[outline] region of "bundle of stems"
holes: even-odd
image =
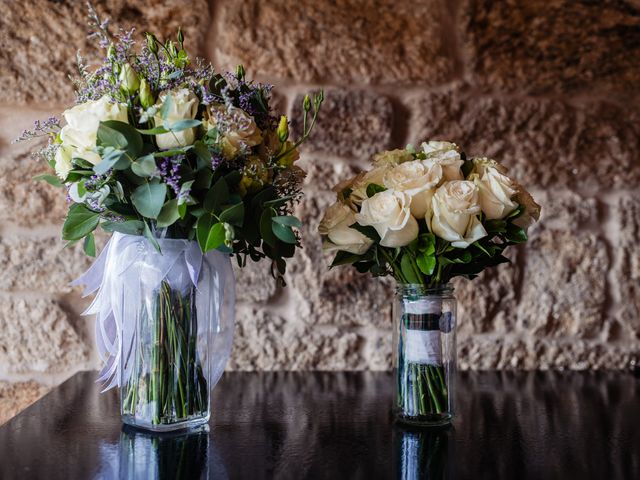
[[[400,345],[399,363],[397,372],[398,390],[397,407],[408,417],[421,417],[445,413],[449,410],[448,399],[449,395],[444,366],[440,364],[432,364],[412,362],[407,361],[403,346]],[[423,315],[405,314],[402,320],[406,329],[432,330],[437,329],[439,315],[427,314]]]
[[[143,305],[138,334],[138,344],[134,354],[134,369],[128,381],[123,387],[123,411],[153,425],[166,424],[187,420],[195,416],[199,416],[208,410],[208,386],[196,348],[198,331],[194,287],[185,294],[173,289],[164,279],[154,296],[150,311]],[[145,342],[150,336],[151,342]]]

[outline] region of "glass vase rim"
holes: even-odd
[[[453,295],[454,287],[452,283],[448,282],[446,283],[432,286],[428,286],[423,284],[407,283],[396,283],[396,293],[400,295],[404,295],[435,296]]]

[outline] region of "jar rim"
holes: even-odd
[[[453,294],[454,290],[454,285],[450,283],[429,286],[422,284],[398,283],[396,286],[396,293],[403,295],[446,295]]]

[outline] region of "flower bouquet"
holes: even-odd
[[[328,208],[319,228],[327,251],[337,252],[331,266],[351,264],[360,272],[369,272],[375,276],[392,275],[398,283],[395,319],[394,364],[397,374],[396,413],[405,421],[421,424],[443,423],[450,420],[452,413],[452,377],[455,365],[455,301],[449,281],[458,275],[473,279],[483,270],[509,261],[503,254],[506,247],[527,241],[527,229],[539,216],[540,208],[524,188],[506,175],[506,169],[496,161],[485,158],[468,158],[454,143],[430,141],[422,144],[422,151],[416,151],[410,144],[406,149],[383,152],[374,156],[372,169],[336,186],[337,202]]]
[[[178,29],[177,39],[162,42],[148,32],[143,47],[137,49],[131,31],[112,35],[107,24],[90,8],[91,24],[106,54],[101,66],[91,73],[78,56],[79,77],[75,81],[77,105],[63,112],[64,126],[54,117],[23,133],[21,140],[47,135],[50,143],[38,153],[56,173],[39,178],[66,190],[70,207],[62,229],[62,238],[71,244],[82,241],[87,254],[95,255],[94,231],[98,228],[114,234],[93,267],[78,282],[99,293],[88,312],[97,314],[97,344],[105,365],[101,381],[121,387],[123,417],[126,422],[152,429],[170,429],[209,419],[209,392],[220,376],[230,352],[233,323],[233,274],[228,256],[233,255],[241,268],[250,260],[270,259],[272,275],[283,284],[287,258],[292,257],[299,243],[300,221],[291,214],[293,205],[300,199],[304,171],[295,165],[299,145],[307,139],[315,125],[323,98],[322,92],[303,100],[303,130],[298,140],[289,139],[287,116],[276,117],[270,107],[270,86],[248,81],[241,66],[232,74],[221,75],[198,59],[192,62],[186,50],[184,34]]]

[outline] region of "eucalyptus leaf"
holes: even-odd
[[[276,215],[276,211],[271,208],[266,208],[262,213],[260,217],[259,226],[260,233],[265,243],[270,246],[274,247],[277,243],[277,239],[272,229],[272,217]]]
[[[37,180],[44,181],[55,187],[61,187],[64,185],[62,181],[56,176],[55,175],[41,174],[43,175],[38,175],[34,177],[33,176],[33,180]]]
[[[223,204],[227,203],[229,198],[229,190],[225,179],[221,177],[213,186],[206,195],[204,201],[203,206],[206,211],[214,213],[219,212]]]
[[[142,235],[144,228],[144,222],[137,220],[128,220],[123,222],[117,222],[105,221],[101,223],[101,228],[108,232],[119,232],[124,234],[135,235]]]
[[[291,227],[287,225],[284,225],[279,223],[273,222],[272,225],[272,230],[276,237],[282,241],[289,244],[294,244],[298,241]]]
[[[161,210],[158,216],[156,226],[160,228],[168,227],[177,221],[180,217],[180,213],[178,207],[177,199],[173,199],[168,201],[163,205]]]
[[[276,216],[272,218],[272,221],[278,224],[293,227],[299,228],[303,225],[300,220],[294,216],[285,215],[287,216]]]
[[[131,164],[131,170],[137,175],[141,177],[151,177],[157,173],[157,168],[154,156],[150,154],[144,156],[139,158]]]
[[[142,223],[144,223],[143,234],[150,242],[156,250],[157,251],[161,253],[161,249],[160,246],[152,232],[147,222],[146,221]]]
[[[164,121],[163,127],[167,129],[172,132],[178,132],[192,128],[196,127],[202,124],[201,120],[189,119],[185,119],[183,120],[179,120],[174,122]]]
[[[219,217],[220,221],[224,222],[241,227],[243,225],[245,212],[244,203],[241,202],[228,208],[221,213]]]
[[[147,218],[156,219],[158,216],[164,204],[167,190],[167,186],[165,184],[156,182],[148,182],[141,185],[134,190],[131,196],[133,204],[140,214]]]

